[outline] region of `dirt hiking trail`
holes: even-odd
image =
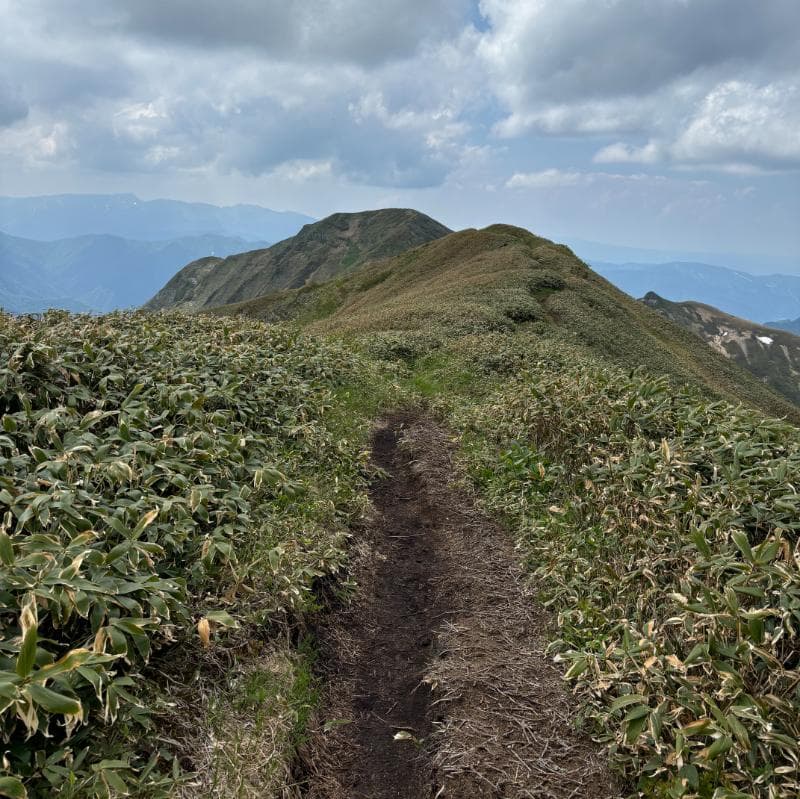
[[[377,427],[373,441],[373,461],[386,475],[376,479],[370,493],[374,510],[355,536],[355,577],[359,585],[354,601],[328,615],[318,632],[325,689],[321,709],[300,757],[306,799],[462,799],[534,797],[538,799],[611,799],[621,794],[600,747],[574,729],[576,704],[544,649],[548,617],[525,588],[510,537],[477,510],[468,494],[454,486],[453,446],[444,430],[428,419],[408,413],[392,415]]]

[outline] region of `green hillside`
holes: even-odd
[[[277,290],[300,287],[309,282],[322,282],[335,276],[353,271],[369,261],[398,254],[411,247],[446,235],[450,230],[424,214],[408,209],[385,209],[351,214],[334,214],[316,223],[305,225],[298,234],[268,248],[239,254],[214,262],[207,259],[189,264],[169,281],[160,292],[145,305],[148,310],[175,308],[198,310],[256,297]]]
[[[50,312],[41,321],[0,315],[1,390],[0,495],[0,722],[5,754],[0,776],[0,795],[41,797],[162,796],[174,789],[180,767],[203,770],[209,791],[228,781],[236,708],[248,700],[248,680],[262,683],[275,761],[258,780],[264,791],[278,790],[299,731],[297,715],[309,701],[308,663],[285,644],[288,624],[315,603],[314,582],[342,569],[348,521],[358,516],[363,505],[363,416],[344,406],[347,389],[369,381],[370,366],[341,348],[254,323],[174,316],[116,315],[94,318]],[[204,748],[215,738],[227,741],[209,757]],[[155,727],[172,743],[151,744]],[[171,721],[178,704],[186,732]]]
[[[800,410],[737,365],[707,348],[696,336],[620,292],[578,259],[568,248],[508,225],[495,225],[483,230],[469,230],[452,234],[333,281],[214,309],[212,313],[249,316],[266,321],[294,319],[308,325],[314,332],[387,333],[424,334],[418,350],[424,351],[453,336],[490,331],[509,333],[524,329],[582,346],[600,358],[625,367],[640,366],[701,387],[719,397],[747,403],[770,414],[800,421]]]

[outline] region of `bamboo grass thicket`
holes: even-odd
[[[156,797],[174,780],[169,751],[149,753],[135,744],[152,729],[143,667],[157,651],[193,640],[224,647],[225,631],[250,626],[257,630],[312,603],[314,582],[342,567],[348,514],[359,512],[363,498],[363,447],[356,437],[344,438],[328,426],[333,395],[347,378],[362,370],[357,360],[340,348],[259,323],[172,315],[120,314],[90,318],[52,311],[41,319],[0,316],[0,733],[5,754],[0,767],[0,794],[11,796],[104,796],[137,790]]]
[[[453,417],[472,443],[467,449],[471,469],[491,508],[508,519],[546,603],[558,613],[559,629],[552,648],[588,704],[588,715],[641,796],[788,799],[800,794],[800,431],[794,426],[724,402],[714,402],[638,370],[627,372],[570,354],[566,349],[541,341],[526,360],[527,369],[480,403],[462,404]]]

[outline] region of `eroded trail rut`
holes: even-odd
[[[620,795],[600,748],[574,730],[575,704],[544,651],[547,617],[524,588],[509,537],[476,509],[469,496],[453,486],[452,446],[443,430],[428,420],[410,415],[395,415],[378,427],[373,440],[373,461],[387,475],[375,481],[371,494],[374,510],[356,535],[356,577],[359,587],[354,601],[330,615],[319,632],[326,688],[321,711],[302,755],[304,794],[308,799],[388,799],[553,797],[612,798]]]

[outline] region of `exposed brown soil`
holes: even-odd
[[[356,575],[359,587],[353,602],[331,614],[319,632],[326,688],[322,707],[302,756],[307,799],[432,799],[439,796],[453,799],[533,797],[607,799],[621,795],[601,748],[575,729],[576,704],[545,651],[544,632],[550,620],[525,588],[509,536],[477,510],[469,494],[453,485],[452,445],[444,431],[428,420],[410,414],[393,416],[375,430],[372,462],[387,473],[372,486],[373,512],[356,535]]]

